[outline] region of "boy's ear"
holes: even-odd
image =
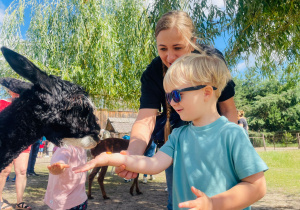
[[[206,86],[204,89],[204,98],[205,96],[204,100],[209,100],[213,95],[213,90],[212,86]]]

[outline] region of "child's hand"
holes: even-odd
[[[204,193],[194,187],[191,187],[191,191],[198,197],[194,200],[188,201],[180,203],[179,203],[178,207],[181,208],[189,208],[195,210],[212,210],[213,208],[212,200]]]
[[[69,165],[57,162],[58,163],[55,163],[51,165],[47,166],[48,169],[50,173],[54,175],[58,175],[64,172],[65,168],[69,168],[70,167]]]
[[[96,167],[107,166],[108,164],[109,155],[111,155],[111,153],[109,152],[104,152],[99,155],[95,157],[95,158],[88,162],[84,165],[79,166],[72,169],[75,173],[78,173],[87,171]]]

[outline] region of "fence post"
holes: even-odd
[[[274,149],[275,151],[275,139],[274,141],[275,137],[275,133],[273,136],[273,141]]]
[[[263,133],[262,135],[264,146],[264,151],[266,151],[266,145],[264,135]]]
[[[287,148],[287,132],[285,130],[285,138],[284,136],[285,141],[285,145]]]
[[[298,149],[300,149],[300,137],[299,133],[296,134],[298,141]]]

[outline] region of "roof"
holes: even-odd
[[[121,133],[130,133],[134,122],[135,122],[136,118],[117,118],[109,117],[107,121],[107,127],[106,129],[112,132]],[[108,128],[111,126],[113,128]],[[110,124],[112,125],[109,125]]]

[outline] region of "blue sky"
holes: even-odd
[[[2,23],[5,12],[5,10],[10,4],[13,0],[0,0],[0,24]],[[215,47],[221,51],[222,51],[223,53],[227,43],[227,37],[220,37],[215,40]],[[28,9],[26,10],[25,11],[25,22],[21,29],[23,37],[24,38],[25,38],[25,34],[27,29],[28,29],[30,20],[30,10]],[[238,71],[234,71],[232,72],[233,76],[239,75],[243,74],[244,70],[248,67],[247,66],[245,62],[246,61],[242,61],[236,66],[236,70]],[[214,4],[218,6],[219,8],[223,8],[224,6],[224,1],[222,0],[211,0],[212,4]],[[249,59],[251,60],[250,61],[248,65],[251,65],[251,63],[254,63],[254,57]],[[152,0],[148,0],[148,4],[150,1],[150,4]]]

